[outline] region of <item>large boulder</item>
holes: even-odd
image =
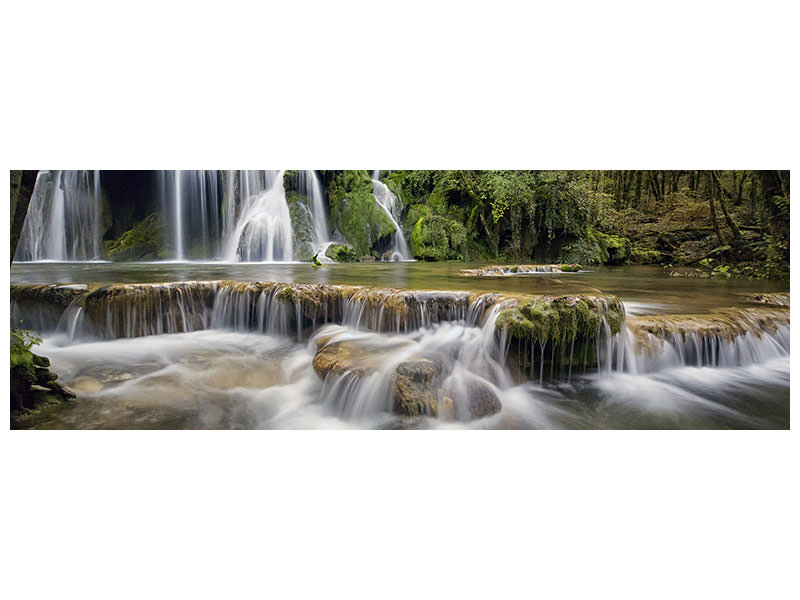
[[[439,413],[440,404],[442,399],[441,387],[447,365],[441,358],[420,358],[399,363],[395,369],[393,381],[393,413],[408,416],[417,416],[425,414],[436,417]]]
[[[287,200],[294,236],[294,255],[296,259],[305,262],[311,261],[313,254],[312,244],[313,240],[313,219],[305,197],[292,190],[287,193]]]
[[[373,195],[373,185],[368,173],[363,171],[341,171],[336,173],[329,186],[329,197],[334,228],[334,239],[343,240],[354,247],[358,256],[370,255],[372,250],[377,250],[395,233],[396,228],[386,213],[378,204]]]

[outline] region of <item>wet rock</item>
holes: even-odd
[[[385,364],[391,353],[397,349],[397,345],[389,345],[379,339],[347,338],[338,341],[333,337],[326,339],[322,338],[317,341],[318,349],[312,361],[314,370],[323,380],[329,375],[339,375],[350,374],[356,377],[360,378],[378,371]]]
[[[532,273],[555,273],[565,271],[564,266],[568,267],[571,265],[549,264],[519,264],[517,265],[492,265],[478,268],[461,270],[461,276],[505,276]],[[578,265],[578,270],[580,269],[580,265]]]
[[[445,373],[446,363],[440,358],[420,358],[414,360],[403,362],[396,367],[393,385],[393,413],[412,417],[423,415],[438,416],[441,400],[441,384]]]
[[[473,418],[480,418],[492,415],[500,411],[502,407],[500,400],[489,385],[479,380],[471,380],[467,385],[467,391],[470,415]]]
[[[641,343],[647,343],[648,336],[662,339],[672,336],[678,336],[683,339],[689,334],[701,338],[716,338],[729,341],[746,334],[759,339],[764,332],[775,333],[779,327],[789,325],[790,313],[784,308],[764,308],[723,309],[707,314],[694,314],[633,317],[627,320],[627,327]]]
[[[783,306],[788,307],[790,304],[790,294],[786,292],[784,293],[773,293],[751,294],[746,296],[747,301],[756,304],[771,306]]]

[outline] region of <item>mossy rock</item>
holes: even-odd
[[[336,262],[358,262],[358,253],[352,246],[345,244],[330,244],[326,250],[325,255]]]
[[[410,249],[415,258],[429,261],[456,260],[464,259],[466,253],[467,237],[466,229],[461,223],[438,215],[429,214],[426,216],[420,217],[415,224],[410,237]]]
[[[624,316],[624,307],[618,299],[611,297],[566,296],[562,297],[536,297],[521,302],[515,307],[501,311],[496,322],[497,330],[506,331],[509,336],[523,340],[531,340],[542,343],[551,342],[562,343],[571,341],[579,337],[590,339],[596,338],[599,332],[602,318],[606,322],[612,335],[619,333]]]
[[[574,263],[572,264],[562,264],[561,267],[561,271],[566,272],[578,272],[580,271],[582,267],[580,264]]]
[[[162,250],[163,234],[162,222],[159,213],[152,213],[142,221],[113,241],[106,242],[105,253],[107,258],[114,261],[130,261],[155,260],[159,258]]]
[[[372,250],[377,250],[396,230],[391,220],[374,199],[372,182],[366,170],[356,171],[340,171],[334,177],[329,186],[329,196],[332,220],[335,229],[343,239],[355,248],[358,255],[369,255]]]
[[[313,219],[309,208],[303,198],[293,191],[289,191],[286,196],[288,206],[294,234],[294,255],[296,259],[305,262],[311,262],[313,254],[312,244],[313,238]]]
[[[603,263],[610,265],[618,265],[627,262],[631,256],[631,243],[628,238],[614,235],[606,234],[596,230],[590,230],[589,235],[594,238],[601,250],[603,257]]]
[[[10,339],[10,404],[12,428],[19,418],[45,404],[59,403],[74,398],[76,395],[56,382],[58,375],[48,369],[50,362],[47,358],[33,353],[31,348],[42,340],[32,332],[23,330],[12,329]]]
[[[660,252],[656,250],[645,249],[634,245],[631,249],[630,257],[632,262],[639,264],[659,264],[662,260],[662,256]]]

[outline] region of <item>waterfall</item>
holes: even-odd
[[[298,172],[298,190],[300,194],[307,197],[312,218],[313,230],[313,242],[314,250],[317,251],[324,249],[330,242],[327,221],[327,209],[325,205],[321,184],[318,176],[314,170],[303,170]]]
[[[156,172],[166,258],[175,260],[294,261],[294,229],[283,185],[283,170],[171,170]],[[47,260],[86,261],[102,259],[101,171],[39,171],[15,256],[16,261],[42,261]],[[307,198],[312,228],[312,248],[322,255],[330,242],[326,199],[318,174],[312,170],[298,171],[299,192]]]
[[[406,240],[399,222],[400,216],[402,209],[401,203],[394,193],[379,179],[380,171],[372,171],[373,194],[378,204],[384,211],[390,219],[395,227],[395,232],[392,243],[392,260],[410,260],[410,251]]]
[[[283,171],[264,172],[264,189],[253,194],[250,187],[250,172],[245,172],[244,180],[247,184],[246,190],[251,195],[243,197],[241,214],[237,221],[232,234],[226,241],[224,255],[227,260],[233,261],[240,260],[248,262],[279,261],[293,261],[293,229],[283,183]]]
[[[174,173],[174,209],[175,213],[174,224],[175,235],[174,240],[175,251],[177,260],[182,260],[184,256],[183,247],[183,233],[182,200],[181,171],[177,169]]]
[[[220,214],[224,192],[221,185],[220,171],[210,170],[176,170],[161,173],[162,181],[162,211],[166,239],[170,239],[174,260],[219,258],[221,251],[221,237],[223,226]]]
[[[674,315],[650,317],[646,316],[628,318],[617,336],[604,336],[598,340],[598,354],[600,370],[606,374],[617,373],[639,374],[661,372],[677,368],[694,367],[731,368],[764,363],[775,358],[790,356],[789,314],[786,309],[752,308],[738,309],[723,309],[710,315]]]
[[[101,202],[100,171],[59,170],[55,171],[39,171],[15,255],[16,261],[41,261],[45,260],[68,261],[81,261],[96,260],[101,257]]]

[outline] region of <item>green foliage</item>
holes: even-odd
[[[36,363],[31,348],[35,345],[39,345],[42,341],[41,337],[33,331],[20,329],[11,329],[10,348],[10,358],[11,368],[17,367],[21,367],[25,369],[33,369],[34,366],[49,366]]]
[[[419,218],[412,231],[410,239],[410,249],[415,258],[432,261],[449,260],[463,260],[466,250],[467,236],[464,226],[453,220],[438,215],[430,214]]]

